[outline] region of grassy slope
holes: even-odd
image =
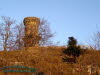
[[[11,51],[3,52],[5,51],[0,51],[0,67],[8,66],[8,65],[10,66],[15,64],[11,63],[12,62],[25,62],[22,64],[18,64],[20,65],[32,67],[37,68],[37,71],[39,71],[43,72],[47,75],[58,75],[57,73],[55,74],[53,73],[56,72],[63,72],[64,74],[65,75],[72,75],[74,73],[73,69],[77,67],[78,65],[79,67],[79,63],[75,64],[66,64],[66,63],[62,61],[62,57],[64,57],[64,54],[62,52],[64,48],[58,47],[47,47],[49,48],[45,47],[47,48],[30,48],[27,50],[21,50]],[[100,51],[99,51],[89,50],[91,51],[87,51],[85,55],[80,57],[79,59],[80,59],[81,64],[83,64],[88,65],[93,63],[98,64],[100,65],[99,62],[100,64],[99,56],[100,58]],[[75,75],[79,75],[81,73],[79,72],[75,72]],[[52,72],[53,74],[51,74]],[[58,74],[60,75],[62,74]]]

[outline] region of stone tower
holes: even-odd
[[[39,29],[40,19],[36,17],[28,17],[24,18],[24,22],[23,20],[25,26],[25,30],[24,43],[24,47],[34,47],[39,45],[39,42],[40,38],[38,34],[38,29],[39,31],[38,27]]]

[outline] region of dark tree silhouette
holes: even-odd
[[[68,45],[71,46],[77,45],[77,40],[73,37],[69,37]]]
[[[65,62],[65,59],[66,61],[70,61],[71,60],[70,59],[72,60],[72,58],[73,58],[73,60],[73,61],[70,62],[74,62],[75,63],[76,62],[76,58],[80,56],[81,54],[81,47],[79,46],[77,46],[77,40],[73,37],[69,37],[67,48],[67,49],[64,50],[63,53],[68,54],[66,55],[73,57],[69,58],[67,56],[67,60],[66,58],[65,56],[64,60]]]

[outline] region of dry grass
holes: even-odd
[[[4,52],[6,51],[0,51],[0,67],[9,66],[7,65],[11,66],[9,65],[14,65],[13,63],[11,64],[10,62],[23,62],[25,63],[19,65],[27,66],[35,68],[37,68],[37,71],[42,72],[46,73],[44,74],[46,75],[61,75],[63,72],[63,75],[72,75],[72,74],[76,75],[80,75],[80,72],[74,72],[76,73],[72,72],[74,71],[72,70],[76,68],[74,67],[79,65],[78,63],[76,64],[68,64],[62,61],[62,57],[64,57],[64,54],[62,52],[64,48],[62,47],[63,48],[59,47],[45,47],[31,48],[31,47],[26,50],[22,50],[10,51]],[[89,52],[88,50],[84,56],[80,56],[79,59],[80,59],[82,64],[84,64],[88,65],[92,63],[93,63],[95,58],[98,58],[95,60],[97,65],[97,63],[100,63],[99,56],[100,58],[100,51],[98,51],[90,50]],[[88,58],[88,62],[87,60]],[[91,61],[92,59],[93,61]],[[58,73],[59,71],[59,74]]]

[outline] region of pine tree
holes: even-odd
[[[69,56],[73,57],[73,58],[75,61],[73,62],[76,62],[76,59],[78,57],[81,55],[81,47],[79,46],[77,46],[77,40],[73,37],[69,37],[67,48],[68,49],[66,49],[62,52],[66,54]],[[69,60],[71,60],[67,58],[67,62]],[[72,60],[72,58],[70,59]]]

